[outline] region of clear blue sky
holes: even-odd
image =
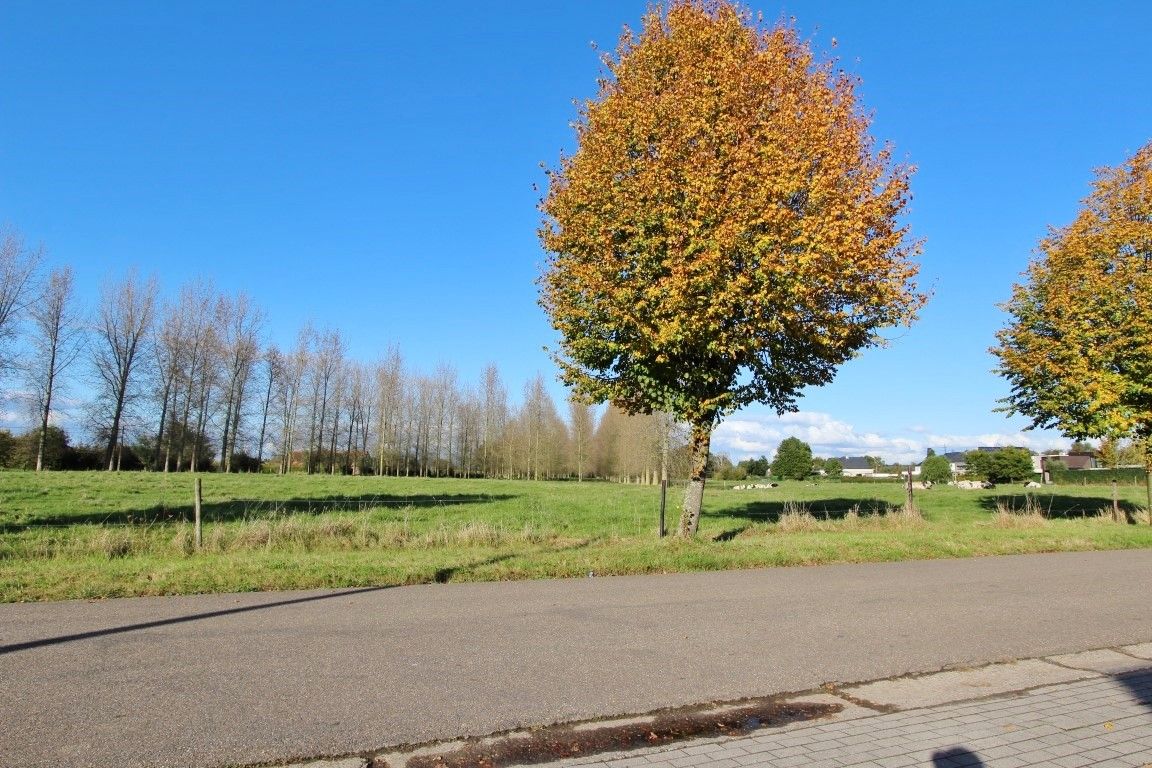
[[[67,2],[7,0],[0,5],[0,221],[45,244],[54,263],[72,263],[85,300],[93,300],[101,281],[133,266],[157,274],[168,292],[195,276],[209,276],[225,291],[247,290],[269,311],[272,339],[287,346],[305,320],[343,330],[354,356],[368,361],[396,342],[414,366],[429,370],[441,361],[456,365],[463,380],[476,380],[484,364],[496,361],[513,392],[538,371],[554,375],[544,351],[554,335],[536,304],[534,280],[544,259],[535,235],[542,162],[554,165],[562,148],[572,149],[573,99],[592,96],[600,64],[590,42],[613,48],[623,23],[637,24],[646,0],[592,0],[558,3],[496,2]],[[1004,318],[998,309],[1046,228],[1072,219],[1097,166],[1118,164],[1152,138],[1152,59],[1146,52],[1152,5],[1142,0],[1103,2],[824,2],[753,4],[768,19],[792,17],[819,52],[831,50],[862,79],[861,101],[875,115],[873,133],[918,167],[910,224],[925,241],[922,276],[934,297],[915,327],[844,367],[836,383],[806,395],[801,412],[781,423],[764,409],[747,408],[719,431],[716,447],[733,455],[768,453],[788,433],[807,438],[819,454],[875,452],[890,458],[1013,440],[1025,422],[991,412],[1005,390],[986,351]],[[1032,435],[1033,448],[1061,442],[1055,435]]]

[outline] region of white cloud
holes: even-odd
[[[911,462],[923,458],[929,447],[939,451],[969,450],[981,446],[999,446],[1014,445],[1039,450],[1051,447],[1054,442],[1050,435],[1018,432],[971,434],[937,434],[920,425],[903,432],[883,433],[858,431],[852,424],[837,419],[826,413],[811,411],[802,411],[783,415],[740,413],[721,423],[714,433],[712,447],[713,452],[726,454],[735,461],[762,455],[772,458],[780,442],[791,435],[812,446],[814,455],[826,457],[842,456],[876,455],[888,461]]]

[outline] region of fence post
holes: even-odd
[[[914,463],[913,465],[909,465],[906,486],[906,492],[907,496],[906,509],[907,514],[918,514],[914,503],[913,486],[912,476],[913,478]]]
[[[659,528],[659,537],[662,538],[666,536],[665,514],[666,504],[666,496],[668,483],[667,479],[661,479],[660,484]]]
[[[198,476],[194,482],[194,541],[196,550],[202,549],[202,479]]]
[[[1126,522],[1126,519],[1121,518],[1121,514],[1118,499],[1118,484],[1116,479],[1114,476],[1111,483],[1112,487],[1112,514],[1114,522]]]

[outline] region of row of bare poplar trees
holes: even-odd
[[[671,420],[661,415],[630,417],[610,408],[599,417],[592,407],[569,400],[563,417],[540,376],[526,383],[515,406],[495,365],[489,365],[476,384],[462,383],[453,367],[443,364],[430,374],[408,368],[397,346],[370,363],[350,358],[340,330],[303,328],[291,350],[267,343],[264,311],[246,294],[225,295],[203,280],[184,285],[171,300],[161,297],[157,281],[132,274],[104,286],[95,310],[82,312],[76,303],[71,269],[64,267],[43,273],[41,252],[26,249],[16,234],[0,238],[0,356],[8,398],[25,403],[40,440],[36,468],[43,468],[44,439],[66,385],[91,393],[82,406],[84,420],[103,451],[103,466],[110,470],[137,466],[162,471],[198,470],[505,477],[519,478],[600,477],[653,482],[666,473],[683,441]]]

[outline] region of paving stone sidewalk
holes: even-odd
[[[1032,766],[1048,768],[1152,768],[1152,642],[1138,645],[1016,661],[847,685],[829,684],[822,690],[783,697],[780,701],[824,705],[838,711],[826,717],[757,730],[746,736],[704,739],[632,751],[589,755],[542,765],[538,768],[920,768],[1024,768]],[[409,768],[413,765],[464,765],[457,749],[464,741],[427,746],[414,751],[385,751],[370,758],[349,758],[288,766],[294,768]],[[534,732],[528,731],[487,740],[531,738]],[[591,728],[611,726],[614,721],[598,721],[575,726]],[[478,757],[477,766],[504,766]],[[632,722],[651,720],[650,716],[638,716]],[[705,711],[723,713],[722,705]]]
[[[1085,669],[1091,677],[967,701],[879,714],[864,707],[848,712],[834,722],[764,730],[747,737],[718,740],[671,749],[602,756],[598,759],[571,760],[553,764],[554,768],[576,768],[744,768],[748,766],[822,768],[952,768],[985,766],[989,768],[1078,768],[1085,765],[1106,768],[1152,768],[1152,668],[1138,669],[1129,659],[1128,670],[1112,674]],[[1124,666],[1106,651],[1067,657],[1065,661],[1094,667]],[[1060,662],[1050,659],[1043,662],[1061,667]]]

